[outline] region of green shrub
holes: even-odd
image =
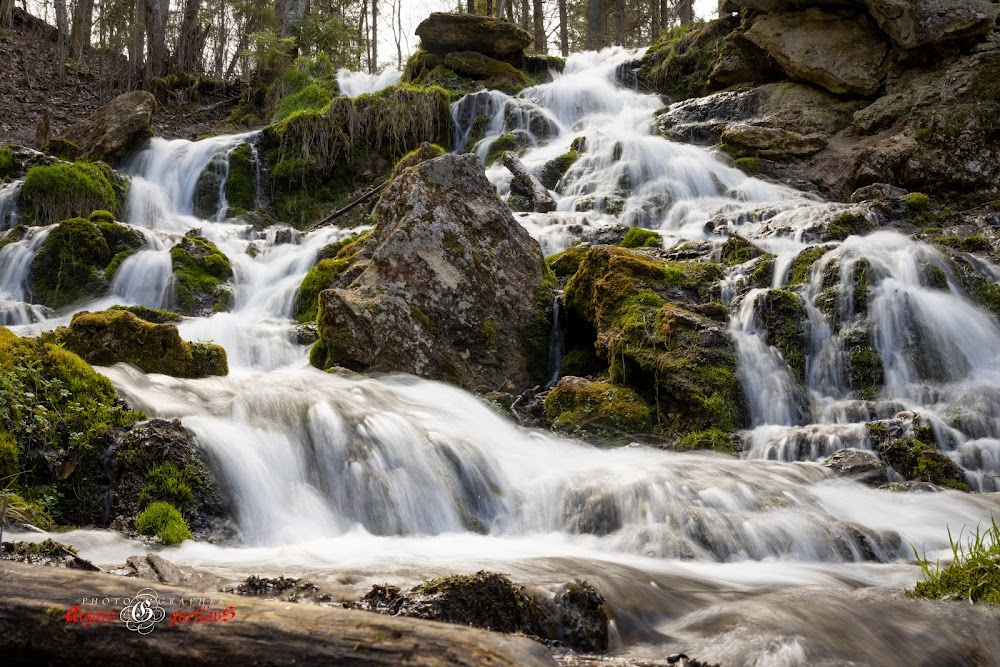
[[[930,564],[929,560],[921,557],[913,546],[915,556],[923,571],[924,581],[918,583],[908,594],[914,597],[961,600],[991,604],[1000,604],[1000,527],[993,518],[990,526],[984,531],[978,529],[970,535],[969,543],[963,547],[961,532],[956,540],[948,530],[949,540],[953,554],[953,560],[946,568],[941,568],[940,563]]]
[[[19,470],[17,445],[12,433],[5,431],[0,431],[0,489],[11,488],[16,481]]]
[[[34,224],[45,225],[53,224],[68,218],[84,216],[95,210],[118,211],[119,203],[114,184],[114,174],[107,165],[87,162],[76,162],[33,167],[27,173],[19,195],[19,205],[25,218]]]
[[[140,533],[147,535],[155,535],[161,538],[164,544],[169,545],[177,544],[192,537],[189,527],[179,511],[172,504],[165,502],[156,502],[151,504],[138,515],[135,522],[136,528]]]
[[[0,146],[0,181],[1,181],[11,176],[15,173],[19,166],[12,150],[9,146]]]
[[[192,489],[186,479],[186,474],[170,461],[161,464],[149,470],[147,476],[148,482],[140,493],[139,508],[145,508],[154,502],[161,501],[177,506],[183,507],[192,501],[193,494]]]

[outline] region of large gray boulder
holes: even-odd
[[[526,388],[545,375],[549,329],[544,312],[552,293],[543,288],[545,271],[542,252],[537,242],[514,219],[485,176],[482,161],[475,155],[446,155],[405,170],[387,187],[376,209],[377,226],[338,286],[320,293],[318,322],[321,338],[312,362],[323,367],[337,365],[360,371],[404,372],[450,382],[471,389]]]
[[[523,50],[532,43],[532,37],[527,31],[506,20],[485,16],[436,12],[420,23],[414,32],[421,40],[421,48],[426,51],[443,56],[454,52],[473,51],[501,60],[509,62],[515,61],[520,65],[523,61]]]
[[[979,38],[988,33],[993,27],[1000,12],[1000,3],[995,0],[866,0],[868,10],[894,42],[902,48],[910,49],[935,45],[954,40]]]
[[[727,0],[724,9],[726,11],[754,10],[762,12],[784,12],[815,7],[846,8],[855,8],[864,7],[864,0],[732,0]]]
[[[134,150],[152,133],[151,126],[152,117],[156,107],[156,101],[153,95],[144,91],[134,91],[120,95],[96,111],[92,116],[69,127],[60,135],[59,139],[74,144],[79,150],[79,157],[90,160],[101,160],[114,164],[118,163]]]
[[[747,38],[774,58],[790,77],[798,80],[812,82],[838,94],[874,95],[879,89],[886,76],[886,62],[889,51],[889,44],[872,19],[866,14],[847,15],[814,9],[801,12],[766,15],[758,18],[746,33]]]

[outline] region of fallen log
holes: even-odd
[[[375,195],[379,193],[388,186],[390,181],[386,181],[365,193],[353,201],[322,219],[311,227],[310,231],[323,227],[342,215],[348,212],[360,204],[368,200]]]
[[[556,208],[556,203],[547,190],[519,159],[510,152],[504,152],[501,157],[502,164],[513,174],[515,181],[530,199],[532,203],[532,207],[535,212],[544,213],[553,212]]]
[[[454,625],[330,607],[263,600],[224,593],[171,586],[133,578],[18,563],[0,562],[0,655],[5,665],[74,665],[135,663],[147,665],[188,664],[225,665],[299,665],[303,664],[444,666],[448,665],[555,666],[545,647],[528,639]],[[108,612],[122,613],[123,601],[137,598],[143,588],[152,588],[165,614],[146,635],[129,629],[121,618],[109,619]],[[84,611],[106,612],[86,624],[80,621]],[[233,615],[216,613],[231,608]],[[207,605],[209,612],[194,613]]]

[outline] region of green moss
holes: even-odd
[[[984,252],[988,253],[992,251],[992,247],[989,240],[978,234],[965,237],[949,236],[939,236],[934,238],[933,242],[956,250],[972,253],[977,252]]]
[[[791,266],[790,277],[789,284],[794,286],[808,282],[810,278],[810,273],[813,265],[824,255],[829,252],[829,248],[818,246],[812,246],[804,250],[796,257]]]
[[[689,26],[675,28],[665,32],[655,44],[651,46],[641,60],[638,75],[641,82],[657,91],[667,95],[674,101],[707,95],[709,75],[717,61],[724,38],[739,26],[740,19],[736,17],[726,17],[706,23],[697,22]]]
[[[752,156],[750,157],[741,157],[734,160],[734,166],[746,173],[750,175],[755,175],[760,173],[764,169],[765,161],[761,158]]]
[[[424,142],[419,147],[408,153],[398,161],[393,169],[392,174],[393,179],[397,176],[404,170],[428,160],[442,156],[447,152],[444,148],[436,144],[432,144],[428,142]]]
[[[154,502],[140,513],[136,519],[136,529],[142,534],[159,536],[165,545],[174,545],[193,537],[184,518],[174,506],[166,502]]]
[[[626,387],[617,386],[606,382],[592,382],[564,377],[546,396],[544,406],[546,417],[552,427],[560,430],[597,432],[602,430],[621,431],[631,433],[649,430],[652,425],[652,410],[636,392]]]
[[[721,260],[723,264],[730,266],[740,265],[764,254],[759,248],[749,241],[740,236],[732,236],[722,245],[721,252]]]
[[[493,59],[481,53],[468,51],[451,53],[444,57],[423,53],[415,54],[408,64],[406,70],[409,76],[404,75],[404,79],[418,85],[432,85],[439,86],[447,90],[456,98],[462,95],[484,89],[501,91],[514,96],[525,88],[536,84],[537,80],[527,73],[514,67],[508,63]]]
[[[871,326],[857,328],[848,333],[845,338],[843,346],[847,359],[847,374],[851,388],[860,399],[871,401],[876,399],[879,391],[884,383],[883,361],[874,344]]]
[[[948,278],[946,272],[939,267],[932,264],[928,264],[921,268],[921,281],[924,286],[934,289],[944,290],[948,290]]]
[[[762,256],[750,273],[750,282],[753,287],[762,288],[770,287],[773,283],[774,263],[776,256],[768,252]]]
[[[549,344],[552,328],[550,310],[554,301],[557,279],[554,273],[546,267],[545,275],[536,289],[534,297],[534,306],[531,319],[520,335],[520,345],[527,363],[527,368],[531,381],[543,385],[550,375],[549,360],[550,349]]]
[[[20,165],[16,158],[12,149],[8,146],[0,146],[0,181],[2,181],[15,176],[20,169]]]
[[[961,491],[969,491],[962,469],[949,457],[934,447],[916,438],[892,438],[885,425],[873,423],[868,425],[868,433],[874,449],[885,462],[907,479],[923,481]]]
[[[686,450],[711,450],[734,454],[739,454],[739,445],[734,442],[731,434],[716,428],[698,432],[692,433],[683,438],[678,446],[679,449]]]
[[[18,455],[17,444],[12,433],[5,431],[0,431],[0,489],[7,489],[15,486],[20,469],[18,459]]]
[[[560,369],[560,377],[567,376],[585,377],[594,376],[606,370],[606,364],[599,359],[592,345],[575,347],[566,351],[563,357]]]
[[[118,211],[119,201],[115,188],[115,177],[110,168],[102,163],[76,162],[71,164],[61,163],[48,166],[33,167],[27,173],[19,195],[19,207],[24,217],[30,224],[49,225],[68,218],[83,216],[96,209]]]
[[[870,261],[866,259],[859,259],[854,266],[853,279],[853,307],[856,314],[866,315],[868,310],[870,290],[868,274],[871,269]]]
[[[80,312],[74,316],[69,326],[58,333],[58,340],[69,350],[78,354],[88,362],[97,365],[110,365],[121,362],[132,364],[144,371],[188,378],[228,374],[226,351],[218,345],[185,342],[181,339],[176,326],[169,324],[155,324],[144,320],[125,310],[109,310],[101,313]]]
[[[336,277],[351,265],[354,256],[371,234],[370,230],[359,234],[355,234],[323,248],[320,253],[321,259],[310,270],[305,277],[296,295],[295,306],[295,317],[302,323],[315,322],[317,317],[319,292],[331,288]]]
[[[148,484],[140,491],[139,504],[140,509],[144,509],[154,502],[163,501],[177,507],[185,507],[192,501],[193,493],[190,484],[191,480],[184,470],[179,469],[174,463],[168,461],[154,467],[149,470],[147,474]]]
[[[231,264],[226,256],[212,243],[192,230],[185,235],[170,251],[174,276],[174,310],[182,314],[197,315],[205,311],[217,312],[217,309],[228,309],[229,292],[222,285],[233,276]]]
[[[230,152],[228,157],[229,169],[225,184],[225,192],[227,204],[231,213],[237,215],[241,212],[255,208],[256,194],[256,169],[252,150],[250,144],[242,143]]]
[[[100,516],[101,499],[97,491],[97,484],[103,468],[102,455],[111,444],[116,428],[129,427],[145,415],[127,408],[119,399],[109,380],[97,373],[74,353],[37,340],[19,338],[7,329],[0,328],[0,432],[10,434],[17,444],[20,474],[17,483],[30,503],[42,498],[43,506],[52,516],[68,523],[90,523]],[[36,495],[28,491],[36,487],[48,489],[42,494]]]
[[[862,235],[870,231],[874,226],[861,214],[849,211],[846,211],[839,214],[831,220],[826,229],[824,235],[824,241],[843,240],[853,235]]]
[[[154,309],[139,305],[131,306],[113,305],[107,310],[123,310],[129,312],[143,320],[156,324],[173,323],[183,321],[183,317],[175,313],[166,310]]]
[[[789,290],[781,289],[772,289],[760,297],[757,303],[757,309],[765,330],[768,344],[777,348],[786,362],[796,375],[800,382],[805,382],[806,351],[808,340],[805,324],[806,313],[797,295]]]
[[[490,144],[485,164],[490,165],[501,157],[504,152],[517,152],[521,146],[516,136],[512,134],[506,134],[497,138]]]
[[[539,180],[547,189],[555,189],[560,181],[579,158],[582,153],[571,149],[570,151],[551,160],[544,165],[541,170],[539,176]]]
[[[552,255],[545,260],[547,266],[554,272],[557,277],[562,278],[572,276],[578,269],[583,258],[589,249],[589,245],[578,245]]]
[[[623,240],[619,245],[624,248],[637,248],[644,247],[661,248],[663,243],[662,237],[658,232],[638,227],[631,227],[627,232]]]
[[[35,301],[56,308],[61,308],[89,297],[100,295],[107,287],[106,270],[117,254],[130,252],[142,246],[144,241],[139,233],[123,225],[103,222],[95,223],[82,218],[73,218],[62,222],[50,232],[32,263],[30,272],[32,289]]]
[[[54,529],[56,525],[43,506],[36,502],[31,502],[18,495],[7,492],[6,497],[8,501],[7,516],[8,525],[16,526],[22,524],[28,524],[46,530]]]
[[[920,557],[914,546],[914,553],[923,571],[924,580],[907,593],[913,597],[932,599],[943,599],[1000,605],[1000,529],[994,517],[985,532],[977,528],[965,542],[961,533],[954,539],[949,528],[949,540],[954,559],[943,569],[938,562],[932,567],[928,559]]]
[[[678,437],[715,427],[728,432],[741,428],[746,419],[736,361],[727,338],[713,321],[672,300],[680,295],[697,303],[710,300],[723,273],[720,265],[701,262],[664,262],[635,251],[599,245],[588,250],[575,274],[566,285],[565,300],[568,311],[596,333],[594,350],[607,364],[611,383],[635,389],[647,402],[656,405],[657,428]]]
[[[925,228],[933,226],[941,226],[949,216],[947,209],[937,207],[928,195],[916,192],[903,196],[901,200],[904,213],[909,216],[913,223],[919,227]]]
[[[0,239],[0,249],[7,245],[13,243],[23,240],[27,234],[28,228],[24,225],[17,225],[4,234]],[[2,226],[5,221],[0,220],[0,226]]]
[[[90,215],[89,218],[91,222],[100,223],[115,223],[115,215],[109,211],[103,210],[93,210]]]

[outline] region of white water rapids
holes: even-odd
[[[295,292],[322,247],[350,232],[331,228],[304,234],[280,226],[261,231],[224,211],[205,220],[192,215],[197,178],[212,160],[256,136],[248,133],[193,142],[156,139],[126,167],[131,177],[126,222],[142,232],[148,247],[121,264],[107,296],[73,309],[98,310],[115,303],[160,307],[170,301],[170,249],[189,229],[197,229],[230,257],[234,272],[232,311],[181,322],[184,339],[216,341],[228,350],[231,375],[191,381],[144,373],[123,365],[101,369],[132,404],[153,416],[180,419],[194,434],[232,496],[241,533],[239,546],[189,542],[161,550],[167,559],[234,579],[250,574],[301,576],[357,595],[373,583],[413,583],[432,576],[489,569],[505,572],[516,581],[546,585],[587,577],[607,597],[614,616],[618,651],[635,659],[657,659],[680,649],[706,661],[732,665],[856,664],[957,664],[950,656],[1000,655],[1000,616],[963,607],[911,602],[900,593],[921,578],[911,547],[947,557],[948,535],[1000,516],[995,477],[1000,474],[1000,327],[994,317],[968,300],[951,274],[947,291],[923,287],[916,268],[918,261],[948,267],[931,247],[887,231],[837,244],[814,268],[807,307],[810,321],[806,397],[796,396],[785,360],[761,339],[752,290],[733,303],[733,331],[754,419],[747,458],[675,453],[642,446],[604,449],[514,425],[471,395],[450,386],[402,376],[374,378],[310,369],[291,320]],[[613,72],[635,54],[616,49],[570,57],[565,73],[514,98],[495,92],[455,104],[456,119],[488,116],[486,138],[477,150],[485,156],[490,138],[518,132],[527,148],[521,159],[535,172],[583,136],[586,149],[553,192],[559,210],[518,216],[549,254],[613,221],[659,228],[668,241],[707,239],[706,222],[720,220],[777,254],[774,285],[782,285],[804,232],[834,207],[792,190],[749,177],[700,148],[667,141],[651,133],[651,116],[663,101],[618,86]],[[891,493],[839,478],[816,460],[843,446],[866,448],[864,422],[906,409],[926,414],[981,493]],[[844,382],[841,344],[815,306],[829,262],[847,277],[861,257],[870,263],[869,317],[885,367],[886,386],[876,401],[860,402]],[[25,336],[67,323],[73,312],[53,313],[30,303],[29,266],[48,230],[43,227],[0,249],[0,321]],[[104,567],[147,548],[108,531],[76,531],[58,536]],[[918,330],[935,374],[915,366],[905,333]],[[340,75],[343,92],[364,92],[384,81]],[[486,171],[503,197],[509,195],[510,175],[497,165]],[[456,148],[465,148],[469,126],[460,125]],[[841,310],[853,317],[846,293]]]

